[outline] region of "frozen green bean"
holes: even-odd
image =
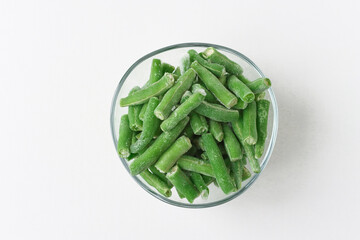
[[[191,172],[189,173],[191,181],[193,182],[199,192],[200,192],[201,198],[206,199],[208,198],[209,193],[209,189],[206,184],[201,175],[201,174],[195,172]]]
[[[176,67],[173,73],[173,74],[178,76],[179,78],[181,76],[181,72],[180,67]]]
[[[233,177],[237,190],[240,190],[241,188],[242,179],[243,169],[243,165],[241,160],[239,161],[230,162],[231,176]]]
[[[212,177],[204,175],[202,175],[202,177],[206,185],[208,186],[213,182],[216,180]]]
[[[238,78],[240,80],[245,84],[247,85],[251,83],[251,81],[246,78],[241,74],[242,75],[236,75]]]
[[[161,65],[161,69],[163,74],[168,73],[172,73],[175,69],[175,67],[170,64],[163,62]]]
[[[253,102],[249,104],[247,108],[243,110],[243,123],[242,121],[243,127],[243,132],[244,142],[250,145],[254,145],[257,141],[257,136],[256,117],[256,102]]]
[[[231,162],[241,160],[243,155],[240,143],[239,142],[231,129],[228,124],[223,124],[224,138],[224,145],[228,156]]]
[[[226,71],[225,72],[225,67],[219,64],[213,63],[210,62],[201,57],[195,50],[192,49],[188,51],[188,53],[190,57],[190,61],[192,62],[196,61],[198,62],[204,67],[214,74],[218,78],[224,75],[225,75]]]
[[[218,102],[214,95],[202,85],[198,83],[192,86],[192,92],[198,91],[202,89],[203,90],[206,92],[205,101],[212,103],[218,103]]]
[[[200,135],[208,131],[208,125],[206,119],[202,116],[194,112],[193,111],[190,115],[190,124],[194,134],[196,135]]]
[[[230,122],[235,121],[237,120],[239,116],[239,112],[236,110],[228,109],[218,104],[214,104],[203,101],[194,111],[199,114],[213,120],[220,122]]]
[[[172,186],[171,182],[166,178],[166,174],[161,172],[157,169],[155,169],[157,168],[153,165],[149,167],[149,169],[152,173],[158,177],[167,184],[169,188],[172,188],[173,184]]]
[[[221,124],[218,122],[210,119],[209,124],[210,132],[218,142],[221,142],[224,138],[224,133]]]
[[[174,86],[167,91],[164,96],[157,108],[156,108],[154,112],[157,117],[162,120],[166,119],[170,114],[173,107],[178,103],[185,92],[186,91],[190,88],[195,78],[196,74],[196,72],[192,69],[190,69],[187,71],[182,75],[180,77],[177,81]]]
[[[180,192],[178,192],[180,191],[175,188],[177,192],[180,199],[184,199],[186,197]]]
[[[260,165],[258,161],[255,157],[254,146],[249,144],[245,143],[243,135],[244,130],[243,129],[242,118],[243,118],[241,113],[240,116],[238,120],[234,122],[232,122],[232,127],[235,134],[239,140],[242,145],[246,155],[249,161],[250,165],[251,169],[252,167],[253,172],[258,173],[260,172]]]
[[[152,97],[161,95],[163,93],[173,86],[174,82],[174,78],[172,74],[170,73],[165,73],[163,77],[158,81],[152,84],[147,87],[140,90],[131,95],[128,96],[120,99],[120,106],[123,107],[131,105],[138,105],[146,102]]]
[[[258,101],[265,98],[266,94],[265,90],[264,92],[258,93],[260,94],[255,94],[255,101]]]
[[[155,163],[162,154],[171,146],[181,133],[189,121],[188,117],[184,118],[175,128],[168,132],[163,132],[155,141],[150,147],[146,149],[146,151],[133,161],[130,165],[130,171],[132,175],[136,175],[143,171]]]
[[[153,174],[148,170],[146,170],[141,173],[140,174],[140,175],[149,185],[153,187],[160,193],[166,197],[170,197],[172,194],[171,189],[166,182],[162,181],[159,177]]]
[[[205,150],[209,158],[209,160],[214,172],[216,180],[224,193],[227,194],[234,191],[235,189],[232,179],[228,171],[221,153],[219,148],[213,137],[210,133],[207,133],[201,136],[204,143]]]
[[[167,173],[167,175],[166,176],[179,192],[183,195],[184,195],[187,200],[191,203],[200,195],[200,193],[191,181],[183,171],[176,165]]]
[[[142,122],[139,117],[139,116],[141,109],[142,106],[140,105],[136,105],[138,106],[129,106],[128,111],[128,115],[129,119],[130,129],[133,131],[138,131],[142,130]],[[129,95],[133,95],[136,92],[140,90],[140,87],[136,86],[130,90]]]
[[[241,75],[243,71],[243,70],[240,65],[229,59],[228,57],[221,53],[219,51],[212,47],[208,47],[203,53],[203,56],[211,62],[223,65],[228,73],[235,75]]]
[[[180,70],[181,70],[181,74],[183,74],[190,69],[191,62],[190,60],[190,56],[187,54],[186,54],[182,57],[181,61]]]
[[[247,85],[251,91],[255,94],[258,94],[266,90],[271,87],[271,83],[270,79],[266,78],[259,78],[255,80],[248,84]]]
[[[202,66],[196,61],[194,61],[191,65],[191,67],[195,70],[202,81],[209,90],[209,91],[213,93],[214,95],[225,107],[230,109],[233,106],[237,103],[237,99],[235,95],[233,94],[223,85],[221,83],[212,73]]]
[[[200,92],[196,92],[193,94],[178,107],[174,110],[168,118],[162,122],[160,126],[163,131],[169,131],[175,127],[180,121],[190,114],[190,112],[199,106],[204,99],[206,94],[203,90],[202,92],[198,91]]]
[[[121,118],[119,130],[119,135],[117,149],[119,156],[125,158],[129,157],[130,153],[130,146],[132,138],[132,132],[129,125],[129,119],[127,114],[126,114],[121,117]]]
[[[182,96],[180,102],[180,104],[184,103],[192,94],[193,93],[187,90]]]
[[[137,153],[146,147],[149,143],[154,137],[160,125],[160,121],[154,114],[154,109],[158,106],[159,102],[158,98],[154,97],[153,97],[148,101],[148,106],[145,113],[143,125],[143,130],[139,138],[135,143],[131,145],[130,149],[132,153]]]
[[[244,102],[242,99],[238,98],[238,103],[232,107],[234,108],[232,109],[236,109],[240,110],[245,109],[248,105],[248,103]]]
[[[243,181],[244,181],[251,177],[251,174],[249,170],[244,166],[243,165],[242,180]]]
[[[219,81],[220,81],[222,85],[226,85],[227,79],[227,75],[226,74],[224,75],[220,77],[219,76]]]
[[[159,171],[164,172],[168,172],[175,164],[178,159],[190,149],[192,145],[190,139],[184,136],[182,136],[175,141],[175,143],[164,152],[156,163],[155,166]]]
[[[257,123],[256,125],[257,127],[257,131],[258,139],[255,145],[255,158],[259,159],[263,155],[265,144],[265,143],[267,136],[267,129],[268,115],[270,103],[268,100],[263,99],[258,101],[257,102],[257,115],[256,119]]]
[[[227,82],[227,86],[237,97],[241,98],[244,102],[249,103],[253,102],[255,100],[255,96],[253,92],[241,81],[236,77],[236,76],[232,75],[228,78]]]
[[[177,164],[181,169],[193,172],[196,172],[210,177],[214,177],[214,173],[212,167],[210,163],[204,161],[194,157],[186,155],[182,155],[184,156],[180,157],[177,163]]]
[[[143,104],[141,108],[141,110],[139,114],[139,119],[142,121],[144,121],[144,117],[148,103],[149,102],[147,102]]]
[[[151,68],[150,77],[146,84],[144,85],[144,89],[145,88],[150,85],[158,81],[163,75],[163,73],[161,67],[161,60],[157,59],[153,59],[152,62]]]

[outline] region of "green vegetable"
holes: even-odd
[[[209,71],[196,61],[194,61],[191,65],[191,67],[195,70],[202,81],[209,90],[209,91],[213,93],[214,95],[223,105],[229,109],[237,103],[237,99],[235,95],[233,94],[221,84],[221,82]]]
[[[157,108],[155,109],[154,113],[159,119],[163,120],[167,118],[170,114],[172,109],[180,100],[182,96],[185,92],[187,90],[190,88],[195,78],[196,74],[196,72],[192,69],[190,69],[184,73],[177,81],[174,86],[167,91],[161,101]]]
[[[185,128],[183,132],[183,134],[189,138],[192,138],[194,134],[190,124],[188,124]]]
[[[168,118],[162,122],[160,126],[163,131],[169,131],[175,127],[179,122],[187,116],[188,116],[190,112],[199,106],[204,99],[206,94],[203,90],[202,92],[196,92],[193,94],[178,107],[174,110]]]
[[[200,135],[208,131],[208,125],[206,119],[202,116],[194,112],[193,111],[190,115],[190,125],[192,129],[194,134],[196,135]]]
[[[203,199],[207,199],[209,194],[209,189],[203,179],[201,175],[201,174],[195,172],[191,172],[189,173],[191,181],[193,182],[197,189],[200,193],[200,194]]]
[[[242,181],[244,181],[251,177],[251,174],[249,170],[244,166],[243,168],[242,177]]]
[[[161,67],[161,60],[157,59],[153,59],[152,62],[151,68],[150,77],[146,84],[144,85],[144,89],[145,88],[150,85],[158,81],[163,75],[163,73]]]
[[[256,121],[258,139],[255,145],[255,158],[260,159],[264,151],[265,142],[267,137],[267,129],[268,115],[270,103],[268,100],[262,99],[257,102],[257,114]]]
[[[191,204],[200,194],[200,192],[199,192],[191,181],[183,171],[176,165],[166,174],[166,176],[169,180],[181,194],[185,196],[185,197]]]
[[[216,121],[221,122],[229,122],[236,121],[239,117],[239,113],[237,110],[233,110],[225,108],[218,104],[214,104],[203,101],[195,110],[195,112],[201,115]]]
[[[204,51],[202,56],[214,63],[217,63],[224,66],[226,68],[226,72],[227,72],[234,75],[241,75],[243,71],[243,70],[240,65],[234,62],[227,57],[223,54],[218,51],[214,48],[213,47],[209,47]]]
[[[244,102],[242,99],[238,98],[238,103],[232,107],[235,109],[239,109],[237,110],[245,109],[248,105],[248,103]]]
[[[180,71],[181,69],[181,74],[183,74],[190,69],[190,67],[191,63],[190,58],[188,54],[185,54],[183,58],[181,60]]]
[[[255,101],[258,101],[265,98],[266,94],[265,90],[264,92],[258,93],[260,94],[255,94]]]
[[[222,127],[220,123],[210,119],[210,125],[209,123],[210,132],[218,142],[220,142],[222,141],[224,137],[224,133]]]
[[[123,107],[133,105],[138,105],[146,102],[152,97],[161,95],[163,93],[169,89],[174,83],[174,78],[172,74],[170,73],[165,73],[163,77],[158,81],[152,84],[147,87],[140,90],[131,95],[128,96],[120,99],[120,106]]]
[[[231,176],[233,177],[236,187],[237,190],[240,190],[241,188],[242,179],[243,171],[243,165],[241,160],[238,161],[230,162]]]
[[[228,78],[227,83],[227,87],[238,97],[242,100],[247,103],[250,103],[254,101],[255,100],[255,96],[253,92],[241,81],[236,77],[236,76],[232,75]]]
[[[129,125],[129,119],[127,114],[126,114],[121,117],[121,118],[119,130],[119,137],[118,142],[117,149],[119,156],[125,158],[129,157],[130,153],[130,146],[132,138],[133,133],[132,132]]]
[[[239,142],[231,129],[228,125],[229,124],[223,124],[224,136],[224,143],[227,154],[231,162],[232,161],[236,161],[241,160],[243,155],[240,143]]]
[[[141,105],[138,105],[134,106],[129,106],[128,111],[128,115],[129,119],[130,129],[133,131],[141,131],[142,129],[142,122],[139,117],[140,112],[142,107]],[[130,90],[130,91],[129,95],[133,95],[136,92],[140,90],[140,87],[137,86]]]
[[[203,90],[206,92],[205,101],[212,103],[218,103],[218,102],[214,95],[202,85],[200,84],[196,84],[192,85],[192,92],[198,91],[202,89]]]
[[[270,79],[266,78],[259,78],[255,80],[248,84],[247,85],[251,91],[255,94],[258,94],[266,90],[271,87],[271,83]]]
[[[157,168],[153,165],[149,167],[149,169],[153,174],[157,176],[168,185],[169,188],[172,188],[173,185],[171,183],[166,177],[166,174],[161,172],[157,169],[155,169]]]
[[[257,136],[256,117],[257,113],[256,112],[256,102],[253,102],[249,104],[247,108],[243,110],[243,123],[242,121],[243,127],[243,132],[244,142],[250,145],[254,145],[257,141]]]
[[[139,174],[150,186],[152,186],[159,191],[158,192],[165,196],[165,197],[169,197],[172,195],[171,188],[169,188],[168,184],[160,179],[159,177],[153,174],[148,170],[146,170]]]
[[[153,97],[149,100],[147,109],[145,113],[143,125],[143,130],[139,138],[135,143],[131,145],[130,149],[132,153],[137,153],[139,152],[147,146],[154,137],[160,125],[160,121],[154,114],[154,109],[158,106],[159,102],[158,98],[154,97]]]
[[[192,145],[189,138],[183,136],[179,138],[175,141],[175,142],[169,149],[165,151],[156,163],[155,166],[159,171],[164,172],[168,172],[175,164],[178,159],[190,149]]]
[[[175,67],[170,64],[166,63],[162,63],[161,65],[161,69],[163,74],[168,73],[172,73],[175,69]]]
[[[147,102],[143,104],[141,108],[141,110],[139,114],[139,119],[142,121],[144,121],[144,117],[148,103],[149,102]]]
[[[175,141],[181,133],[189,121],[188,117],[184,118],[175,128],[168,132],[163,132],[155,141],[150,147],[146,149],[146,151],[133,161],[130,165],[130,172],[132,175],[136,175],[140,173],[155,163],[158,159]]]
[[[224,193],[227,194],[234,191],[235,187],[232,181],[232,179],[228,171],[221,153],[220,150],[213,137],[210,133],[208,133],[201,136],[204,143],[205,150],[209,158],[210,163],[213,169],[216,180]]]
[[[193,157],[185,155],[181,157],[180,157],[177,163],[177,164],[181,169],[193,172],[196,172],[210,177],[214,177],[214,173],[212,167],[209,163],[194,157]]]
[[[189,50],[188,53],[190,57],[190,61],[192,62],[196,61],[200,63],[200,64],[211,72],[217,77],[221,77],[221,76],[225,75],[225,67],[219,64],[209,62],[201,57],[195,50]]]

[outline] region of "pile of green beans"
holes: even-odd
[[[120,99],[120,107],[128,107],[128,114],[123,115],[120,122],[118,144],[117,148],[119,156],[129,161],[129,167],[131,175],[138,175],[152,187],[165,197],[171,197],[174,189],[179,197],[191,203],[199,197],[206,199],[210,193],[208,186],[213,183],[226,194],[238,191],[242,188],[242,182],[250,178],[252,174],[257,174],[261,170],[259,160],[263,156],[267,133],[267,123],[270,103],[266,98],[266,90],[271,87],[271,81],[267,78],[261,78],[251,81],[244,77],[242,67],[214,48],[210,47],[203,52],[199,53],[191,49],[182,59],[181,66],[175,67],[158,59],[153,59],[149,79],[144,86],[136,86],[130,91],[128,96]]]

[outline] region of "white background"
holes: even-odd
[[[355,0],[331,1],[162,1],[49,1],[9,1],[0,2],[0,219],[0,239],[246,239],[359,239],[360,165],[359,161],[360,133],[360,29],[360,2]],[[224,205],[209,209],[195,210],[177,208],[163,203],[143,191],[128,175],[118,158],[112,142],[109,123],[110,105],[114,91],[120,78],[134,61],[151,51],[171,44],[194,41],[215,43],[238,50],[253,60],[272,81],[279,105],[280,121],[278,138],[272,158],[259,180],[242,196]]]

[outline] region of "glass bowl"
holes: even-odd
[[[188,50],[193,49],[199,52],[203,51],[208,47],[214,47],[234,61],[241,65],[244,71],[244,76],[250,80],[254,80],[260,77],[266,77],[259,68],[248,58],[242,54],[232,49],[222,46],[206,43],[182,43],[165,47],[150,53],[139,59],[129,68],[121,79],[115,91],[111,107],[111,114],[110,118],[112,135],[115,148],[117,148],[117,142],[119,134],[119,129],[120,117],[127,112],[127,108],[121,108],[119,104],[120,98],[127,96],[131,88],[144,85],[149,78],[151,62],[153,58],[157,58],[174,66],[179,66],[181,62],[181,58],[186,54]],[[137,176],[130,176],[146,191],[153,196],[162,201],[175,206],[189,208],[203,208],[215,206],[225,203],[239,196],[243,193],[254,183],[266,166],[271,156],[275,144],[278,128],[278,109],[274,92],[271,88],[267,90],[266,96],[271,102],[268,123],[268,135],[263,156],[259,161],[261,166],[261,172],[257,174],[252,173],[250,178],[243,182],[242,187],[239,191],[226,195],[221,190],[212,183],[209,187],[210,193],[208,199],[204,200],[199,197],[192,204],[188,203],[186,199],[180,199],[174,189],[171,197],[167,198],[158,193],[154,188],[150,186],[141,178]],[[123,158],[119,158],[129,173],[129,162]],[[252,170],[248,164],[247,169]]]

